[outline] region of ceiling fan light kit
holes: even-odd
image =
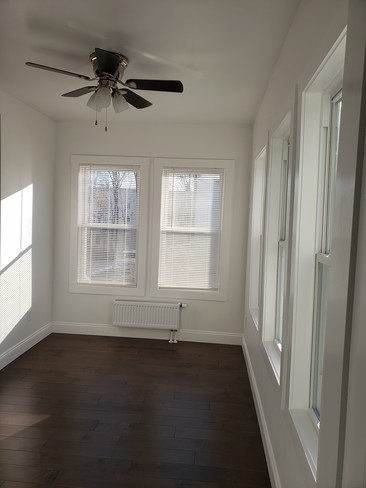
[[[114,110],[117,114],[129,108],[129,104],[128,103],[124,97],[123,94],[115,90],[112,94],[112,102]]]
[[[85,75],[31,62],[26,62],[27,66],[54,72],[88,81],[96,81],[98,85],[83,87],[64,94],[61,96],[75,98],[92,93],[86,105],[97,112],[96,113],[108,108],[112,102],[115,113],[119,113],[129,108],[129,104],[138,109],[147,108],[153,104],[131,90],[146,90],[179,93],[183,93],[183,84],[177,80],[128,79],[125,83],[122,79],[125,71],[128,65],[128,60],[124,55],[114,52],[98,48],[95,48],[94,52],[90,54],[89,58],[92,65],[94,75],[93,79]]]
[[[87,106],[96,111],[100,113],[103,108],[107,109],[110,105],[111,101],[111,97],[110,90],[108,87],[103,87],[103,86],[99,88],[92,94],[87,103]]]

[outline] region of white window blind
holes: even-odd
[[[137,248],[139,217],[139,204],[140,170],[135,168],[99,165],[81,164],[79,168],[78,191],[78,240],[77,279],[78,283],[87,283],[103,285],[117,285],[129,287],[137,287]]]
[[[162,179],[159,265],[158,288],[175,288],[199,290],[219,290],[219,280],[220,242],[221,233],[224,169],[206,169],[178,168],[163,168]]]

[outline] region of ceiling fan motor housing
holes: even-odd
[[[99,63],[98,60],[98,53],[94,52],[90,54],[90,60],[92,64],[94,74],[97,78],[102,79],[117,81],[122,81],[123,76],[125,70],[128,65],[128,59],[120,53],[113,52],[109,52],[98,50],[103,52],[103,66],[100,66],[101,62],[101,58],[99,54]]]

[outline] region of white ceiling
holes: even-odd
[[[109,110],[108,117],[130,121],[155,121],[224,123],[253,122],[255,115],[297,7],[299,0],[0,0],[0,88],[55,120],[91,119],[92,111],[85,106],[89,95],[78,98],[63,98],[61,94],[89,84],[90,82],[24,66],[29,61],[92,76],[89,54],[97,47],[125,54],[130,61],[124,78],[180,79],[184,85],[183,94],[149,92],[138,90],[139,94],[153,103],[153,107],[137,110],[133,107],[117,116]]]

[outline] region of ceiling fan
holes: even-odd
[[[128,65],[128,60],[124,55],[114,52],[104,50],[96,47],[94,52],[90,54],[90,58],[95,76],[92,78],[88,76],[52,67],[30,62],[26,62],[27,66],[55,72],[88,81],[97,81],[97,86],[86,86],[63,94],[64,97],[78,97],[92,93],[86,105],[99,113],[103,108],[107,109],[112,101],[115,112],[118,113],[128,108],[129,104],[138,109],[145,108],[153,104],[131,90],[147,90],[179,93],[183,93],[183,84],[177,80],[130,79],[122,81],[125,69]]]

